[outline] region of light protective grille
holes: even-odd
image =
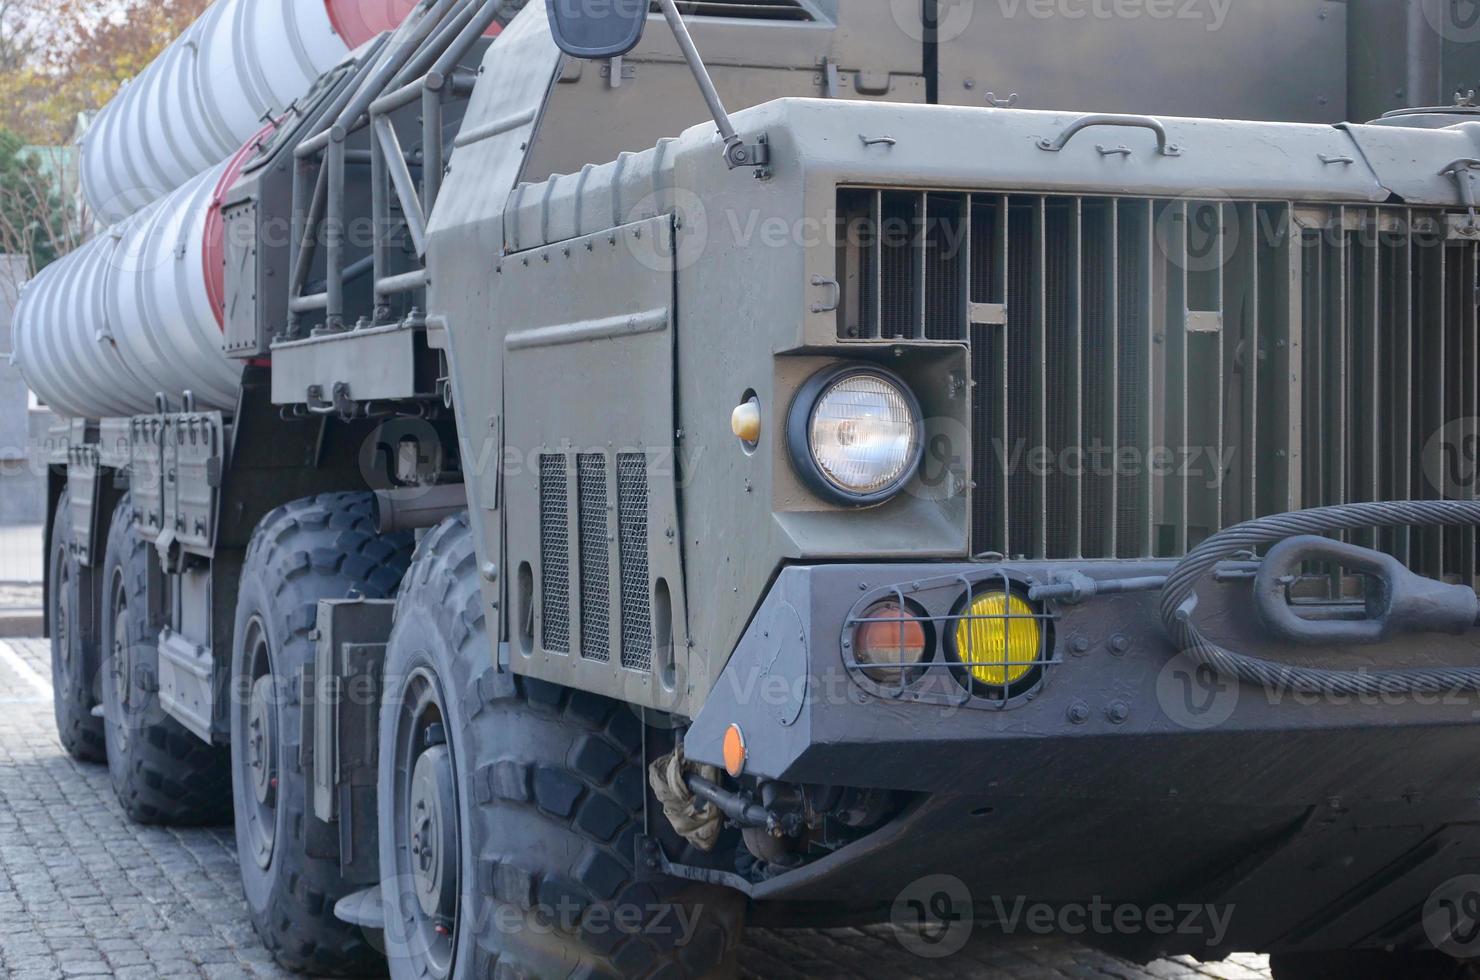
[[[1058,663],[1054,613],[1027,598],[1029,586],[998,569],[986,568],[977,572],[947,575],[866,590],[844,621],[841,642],[844,665],[857,684],[880,699],[1001,710],[1020,705],[1051,682]],[[863,636],[866,628],[876,640],[895,628],[899,630],[898,650],[907,650],[907,629],[934,640],[925,644],[925,659],[889,660],[870,654]]]

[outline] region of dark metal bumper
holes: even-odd
[[[1228,949],[1287,949],[1424,943],[1418,911],[1434,887],[1480,860],[1480,700],[1470,694],[1327,698],[1234,685],[1179,659],[1156,616],[1157,593],[1116,595],[1054,608],[1052,655],[1039,687],[1010,701],[955,706],[884,696],[852,677],[842,639],[862,597],[877,590],[1001,573],[978,566],[855,566],[792,567],[783,572],[685,737],[691,760],[721,765],[721,740],[728,724],[740,725],[748,748],[747,775],[790,782],[884,788],[920,794],[904,813],[883,828],[827,857],[748,889],[756,899],[857,901],[862,894],[888,900],[927,874],[948,873],[961,879],[978,898],[1021,895],[1044,901],[1084,900],[1102,895],[1137,901],[1197,899],[1238,904]],[[1201,589],[1198,620],[1227,645],[1267,659],[1349,669],[1467,664],[1480,656],[1480,633],[1414,636],[1375,646],[1298,648],[1271,643],[1253,613],[1250,582],[1236,578]],[[1094,578],[1165,575],[1167,563],[1073,563]],[[1067,566],[1047,563],[1008,566],[1014,580],[1046,582]],[[1209,952],[1192,943],[1159,941],[1159,951]]]
[[[1042,683],[1023,697],[955,703],[897,697],[856,677],[843,645],[849,617],[872,596],[941,583],[991,581],[1003,572],[972,565],[926,566],[841,565],[789,568],[781,574],[688,732],[685,752],[694,760],[720,765],[722,733],[730,723],[741,725],[749,751],[747,774],[772,779],[932,792],[963,792],[985,775],[1000,788],[1023,779],[1021,789],[1054,794],[1160,795],[1171,778],[1165,764],[1178,759],[1197,765],[1210,752],[1227,765],[1239,759],[1273,761],[1260,745],[1394,738],[1430,741],[1451,727],[1480,737],[1480,698],[1464,693],[1329,699],[1286,690],[1259,690],[1224,681],[1180,659],[1157,617],[1155,592],[1099,597],[1078,605],[1053,605],[1052,648]],[[1464,664],[1480,658],[1480,634],[1411,636],[1369,647],[1293,647],[1272,642],[1256,620],[1248,579],[1212,583],[1200,593],[1199,622],[1227,645],[1270,660],[1353,669]],[[1334,793],[1402,791],[1383,771],[1348,772],[1340,763],[1302,771],[1282,789],[1270,787],[1278,799],[1308,801]],[[1047,582],[1070,566],[1102,579],[1165,575],[1168,563],[1106,562],[1007,566],[1014,583]],[[1247,791],[1222,773],[1198,795],[1247,800]],[[1149,766],[1146,751],[1154,749],[1164,764]],[[1196,771],[1176,778],[1202,783]]]

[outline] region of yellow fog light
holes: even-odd
[[[977,683],[996,688],[1009,688],[1023,680],[1040,664],[1043,645],[1043,632],[1035,610],[1026,600],[1015,594],[996,591],[977,594],[962,612],[955,629],[953,654]]]

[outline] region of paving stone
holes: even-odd
[[[130,826],[115,803],[106,767],[77,764],[65,755],[56,738],[50,702],[0,662],[0,867],[0,977],[17,980],[63,980],[68,977],[109,976],[124,980],[234,980],[254,977],[289,980],[252,933],[237,879],[232,828],[180,829]],[[1073,978],[1136,980],[1268,980],[1267,963],[1260,957],[1238,956],[1224,964],[1209,965],[1182,958],[1140,967],[1066,940],[1019,936],[1003,938],[979,929],[961,951],[939,959],[917,956],[902,945],[898,929],[886,926],[826,931],[752,931],[739,956],[745,980],[839,980],[883,976],[985,980],[1067,980]],[[47,677],[51,661],[46,640],[4,641],[37,673]]]

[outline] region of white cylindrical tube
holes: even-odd
[[[355,47],[396,26],[419,0],[219,0],[104,109],[85,139],[82,164],[83,188],[95,213],[114,227],[42,272],[24,289],[14,317],[14,361],[36,395],[61,415],[84,418],[119,417],[154,411],[156,393],[176,406],[187,390],[201,409],[234,409],[242,365],[224,356],[222,345],[223,244],[219,200],[269,134],[260,121],[303,95]]]
[[[178,405],[185,391],[193,392],[199,408],[229,410],[235,406],[241,366],[223,355],[219,314],[212,304],[207,279],[207,220],[214,207],[217,189],[232,160],[202,174],[40,273],[23,291],[14,319],[15,363],[39,398],[63,416],[91,418],[117,417],[153,411],[156,392]]]
[[[122,220],[228,156],[272,116],[306,94],[317,80],[378,31],[393,28],[415,5],[415,0],[216,0],[194,24],[102,110],[83,139],[81,168],[84,196],[95,215],[106,225]]]

